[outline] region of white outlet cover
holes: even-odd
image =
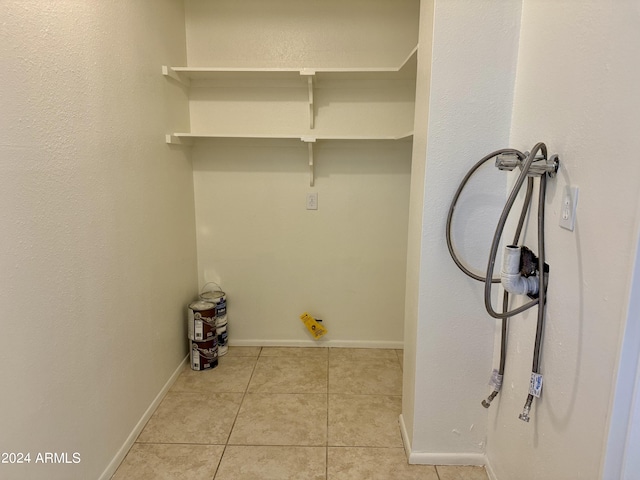
[[[306,202],[306,209],[309,210],[317,210],[318,208],[318,193],[316,192],[309,192],[311,193],[307,193]]]
[[[564,188],[561,201],[559,225],[568,230],[573,231],[575,227],[576,212],[578,197],[578,187],[566,185]]]

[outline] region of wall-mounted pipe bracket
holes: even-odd
[[[528,176],[534,177],[538,177],[545,174],[552,178],[554,178],[559,168],[560,163],[558,154],[554,154],[547,160],[543,155],[539,154],[535,158],[528,171]],[[522,168],[523,162],[516,154],[508,153],[504,153],[496,156],[495,166],[500,170],[511,171],[517,167]],[[530,152],[525,152],[524,155],[528,156]]]

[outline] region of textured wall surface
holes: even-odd
[[[613,467],[603,470],[617,367],[628,306],[639,225],[640,174],[638,163],[632,160],[639,147],[636,131],[640,122],[637,89],[640,73],[636,63],[640,12],[633,3],[523,1],[521,18],[516,3],[505,4],[502,17],[499,3],[450,1],[436,2],[431,91],[427,144],[424,228],[416,333],[416,374],[405,378],[405,394],[415,392],[413,401],[405,400],[403,416],[412,421],[412,454],[417,462],[458,461],[462,455],[443,455],[439,452],[483,452],[484,437],[491,475],[498,479],[587,479],[616,478]],[[470,320],[484,321],[481,293],[453,270],[438,234],[446,215],[446,200],[438,204],[439,192],[454,191],[456,175],[444,170],[463,170],[452,144],[479,151],[508,144],[522,150],[529,149],[538,141],[546,142],[551,152],[560,153],[562,164],[559,176],[549,183],[547,195],[546,247],[551,273],[541,369],[545,379],[542,397],[535,401],[530,424],[517,420],[527,395],[535,330],[535,310],[512,319],[504,390],[489,411],[488,424],[477,401],[487,392],[484,370],[490,363],[484,351],[490,346],[489,335]],[[562,190],[566,184],[580,186],[576,227],[573,233],[558,227]],[[464,227],[458,232],[467,239],[470,232],[481,232],[468,211],[462,217]],[[529,221],[526,244],[535,246],[535,224]],[[492,37],[490,31],[511,35],[511,42]],[[462,246],[470,253],[486,249],[479,244]],[[456,303],[442,288],[467,300]],[[495,344],[494,365],[499,351]],[[443,382],[455,375],[456,382]]]
[[[297,317],[306,310],[325,321],[330,333],[323,340],[332,344],[401,347],[403,339],[403,319],[411,149],[411,142],[318,141],[314,147],[316,183],[309,187],[307,146],[300,141],[256,140],[200,141],[193,149],[200,282],[218,280],[229,294],[230,343],[304,343],[313,341]],[[401,0],[302,2],[283,0],[269,2],[188,0],[185,5],[189,65],[264,66],[279,67],[324,66],[343,67],[400,65],[417,43],[417,0]],[[274,133],[289,132],[298,124],[308,130],[307,105],[301,110],[302,122],[276,107],[285,105],[291,93],[287,88],[271,88],[269,92],[245,88],[240,81],[237,89],[223,91],[217,96],[192,87],[191,118],[194,129],[226,132],[225,125],[232,113],[212,121],[221,109],[228,111],[224,96],[228,95],[236,116],[248,116],[239,134],[255,133],[252,124],[267,124]],[[344,85],[316,90],[317,132],[322,126],[321,110],[356,111],[373,119],[386,111],[386,118],[397,119],[389,99],[379,99],[374,103],[358,95],[370,88],[327,97],[327,92],[344,92]],[[305,211],[305,193],[313,191],[319,194],[319,210]],[[341,135],[361,133],[359,123]],[[302,98],[308,98],[305,87]]]
[[[640,41],[640,11],[636,2],[541,2],[524,0],[511,144],[525,148],[541,140],[561,156],[562,166],[558,177],[550,183],[547,198],[546,251],[551,270],[542,362],[544,381],[543,395],[535,404],[529,425],[517,420],[527,393],[535,326],[535,312],[520,316],[512,322],[506,383],[500,403],[491,412],[487,454],[498,479],[600,479],[605,450],[612,394],[626,313],[638,232],[640,189],[640,164],[635,160],[640,149],[640,110],[638,52]],[[563,186],[576,184],[580,189],[575,232],[558,227]],[[528,244],[535,245],[533,225],[527,237]]]
[[[421,1],[420,10],[420,24],[419,49],[417,53],[416,97],[414,121],[414,137],[412,154],[408,225],[407,258],[405,296],[403,383],[403,404],[401,422],[404,437],[405,449],[409,452],[414,433],[415,388],[416,362],[416,351],[418,343],[417,330],[420,267],[423,211],[425,188],[426,136],[429,114],[429,92],[431,69],[431,46],[433,30],[434,1]]]
[[[188,61],[191,66],[214,66],[295,67],[358,67],[392,63],[397,59],[407,55],[415,45],[418,37],[418,0],[324,0],[320,1],[274,0],[267,2],[260,0],[218,0],[214,2],[203,0],[186,0]]]
[[[449,256],[445,241],[445,224],[450,201],[467,170],[485,154],[508,145],[519,28],[520,8],[516,2],[506,1],[435,1],[433,32],[433,41],[427,129],[416,130],[416,142],[426,142],[426,158],[414,158],[413,162],[425,162],[423,213],[419,220],[413,219],[411,242],[420,241],[419,253],[413,246],[407,262],[419,262],[419,274],[407,288],[407,301],[415,304],[407,310],[406,329],[415,331],[415,376],[405,375],[404,394],[414,396],[403,400],[403,414],[411,442],[410,461],[414,463],[483,463],[486,439],[487,415],[480,402],[488,393],[487,382],[491,373],[495,322],[484,312],[482,283],[472,280],[459,271]],[[454,238],[464,260],[479,268],[485,262],[494,227],[503,205],[506,176],[490,167],[470,187],[455,218]],[[428,88],[419,78],[418,88]],[[416,148],[414,155],[425,154]],[[428,8],[430,2],[423,2],[423,8]],[[417,299],[410,289],[417,289]],[[420,201],[417,194],[411,201]]]
[[[170,111],[169,106],[184,98],[183,92],[162,78],[160,65],[185,63],[184,16],[180,1],[134,2],[34,1],[3,1],[0,34],[0,290],[0,426],[0,452],[32,452],[30,465],[0,465],[0,479],[95,479],[101,475],[186,354],[184,308],[197,289],[193,194],[191,164],[182,150],[168,148],[162,137],[171,125],[188,122],[185,109]],[[81,463],[74,465],[46,465],[34,463],[37,452],[80,453]]]
[[[229,334],[231,344],[302,344],[315,342],[297,317],[305,311],[324,320],[329,332],[319,343],[330,342],[335,345],[402,347],[402,329],[411,141],[391,145],[372,142],[342,142],[338,145],[319,141],[315,148],[316,184],[313,189],[308,186],[307,146],[298,140],[284,141],[269,140],[262,142],[200,142],[193,150],[199,268],[201,277],[219,280],[229,297]],[[305,200],[307,191],[318,192],[318,210],[305,210]]]

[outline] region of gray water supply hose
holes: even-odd
[[[447,218],[446,236],[447,244],[451,257],[462,272],[475,280],[485,282],[486,277],[475,274],[462,263],[456,254],[451,235],[451,228],[453,216],[457,202],[468,181],[473,175],[483,164],[499,155],[515,155],[520,162],[527,157],[521,152],[514,149],[500,149],[487,155],[477,162],[467,173],[461,182],[455,194],[451,203]],[[494,389],[488,397],[482,401],[482,405],[487,409],[493,400],[500,392],[506,364],[506,357],[508,326],[509,317],[503,317],[501,324],[501,342],[500,359],[498,371],[492,375],[492,382]],[[533,178],[530,177],[528,180],[526,193],[513,241],[514,244],[518,244],[520,236],[531,202],[533,190]],[[503,312],[508,312],[509,292],[503,291]],[[490,280],[494,283],[501,282],[500,277]]]
[[[532,378],[539,373],[539,368],[545,308],[546,280],[544,256],[544,206],[546,190],[546,174],[554,176],[559,164],[558,158],[548,165],[546,146],[542,143],[537,143],[528,155],[513,149],[504,149],[495,151],[484,157],[472,167],[463,179],[455,194],[450,207],[447,219],[446,235],[448,249],[455,263],[467,276],[485,282],[485,307],[491,317],[502,319],[500,367],[498,371],[498,381],[494,383],[494,390],[487,399],[481,402],[486,409],[500,391],[506,360],[506,341],[509,318],[539,304]],[[510,169],[520,165],[521,171],[508,198],[497,225],[493,239],[486,274],[484,278],[470,271],[457,257],[451,238],[451,225],[456,203],[467,182],[477,169],[488,160],[504,154],[517,156]],[[501,279],[494,278],[493,273],[498,247],[509,213],[526,178],[528,177],[527,192],[512,245],[519,251],[517,246],[526,215],[530,206],[533,187],[533,175],[541,177],[538,211],[538,244],[539,250],[537,283],[535,278],[522,276],[514,271],[515,260],[510,255],[505,262],[506,266]],[[506,275],[506,284],[503,296],[503,313],[495,312],[491,304],[491,284],[502,280]],[[537,298],[511,311],[508,311],[509,290],[515,293],[539,294]],[[533,395],[529,393],[520,419],[528,422]],[[545,163],[542,168],[537,167],[531,168],[534,162],[541,159],[537,157],[538,151],[542,152],[542,159]]]
[[[526,155],[516,149],[500,149],[487,155],[477,162],[467,173],[461,182],[452,200],[447,218],[446,236],[447,244],[451,257],[463,273],[478,281],[485,282],[486,277],[475,274],[466,267],[456,254],[451,235],[451,228],[453,216],[457,202],[468,181],[483,164],[499,155],[515,155],[519,161],[525,160]],[[505,368],[509,317],[503,317],[501,324],[501,342],[499,369],[492,376],[492,382],[494,389],[488,397],[482,401],[483,407],[488,408],[501,389]],[[526,193],[513,241],[514,245],[518,243],[531,202],[533,191],[533,178],[529,177]],[[503,313],[508,311],[509,293],[505,290],[503,294]],[[500,282],[501,278],[493,278],[491,282],[496,283]]]
[[[535,379],[542,378],[539,374],[540,361],[546,302],[546,288],[544,230],[546,185],[546,172],[540,175],[538,210],[538,298],[509,312],[500,314],[494,311],[491,304],[491,281],[498,247],[508,215],[514,203],[525,178],[529,175],[529,171],[536,158],[537,152],[542,151],[542,160],[547,161],[547,149],[545,143],[538,143],[533,148],[522,166],[522,170],[508,198],[497,226],[492,244],[485,282],[485,306],[488,313],[495,318],[504,318],[506,314],[515,315],[524,311],[535,305],[539,305],[532,368],[531,381],[532,385]],[[519,416],[522,421],[529,422],[529,415],[534,396],[530,387],[523,411]],[[541,384],[537,391],[541,390]]]
[[[544,218],[545,208],[546,184],[546,176],[542,175],[540,179],[540,186],[538,210],[538,240],[539,246],[538,263],[539,279],[540,283],[539,288],[539,303],[537,319],[536,336],[533,356],[531,385],[540,371],[540,359],[546,307],[546,296],[547,280],[545,272]],[[518,418],[528,423],[530,419],[529,415],[534,396],[531,392],[531,387],[522,412]],[[540,384],[540,390],[542,385]]]
[[[532,164],[538,151],[542,149],[545,161],[547,157],[546,146],[542,143],[538,143],[527,157],[521,168],[521,172],[516,181],[508,198],[497,225],[493,238],[485,280],[485,306],[488,313],[495,318],[504,318],[519,314],[538,304],[539,299],[537,298],[515,309],[508,312],[499,313],[494,310],[491,303],[491,282],[498,248],[507,219],[510,211],[526,178],[527,178]]]
[[[455,193],[448,212],[446,227],[446,239],[448,249],[452,258],[460,270],[468,276],[478,281],[485,282],[486,277],[474,273],[461,262],[457,255],[453,246],[453,242],[451,236],[451,226],[453,216],[457,202],[462,192],[469,180],[473,175],[483,164],[497,156],[503,154],[511,154],[516,155],[521,161],[526,158],[524,154],[514,149],[499,149],[487,155],[477,162],[466,174]],[[501,283],[500,277],[491,279],[492,283]],[[526,214],[526,210],[521,218],[523,224]],[[518,231],[523,227],[520,223]],[[516,239],[513,243],[517,243]]]

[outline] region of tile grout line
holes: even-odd
[[[213,476],[211,480],[215,480],[215,476],[216,477],[228,445],[229,445],[229,441],[239,414],[241,408],[248,391],[249,386],[253,377],[259,359],[262,351],[262,347],[261,346],[257,356],[250,376],[244,391],[235,416],[228,435],[224,445],[223,451]]]
[[[312,448],[326,447],[326,444],[312,444],[308,445],[292,444],[270,444],[248,443],[231,443],[225,444],[217,443],[196,443],[174,442],[140,442],[139,445],[166,445],[189,446],[223,446],[258,447],[289,447]],[[347,448],[362,448],[382,450],[401,450],[405,447],[399,446],[393,446],[357,444],[355,445],[332,445],[329,447],[338,449]]]
[[[327,408],[326,415],[327,413],[326,422],[326,434],[325,457],[325,480],[328,480],[328,476],[329,458],[328,454],[329,444],[329,385],[330,365],[330,361],[331,349],[328,349],[327,352],[326,369],[327,367],[327,379],[326,402]]]
[[[330,388],[331,349],[328,349],[325,362],[326,368],[326,391],[317,393],[325,393],[326,401],[326,420],[325,424],[326,438],[324,442],[314,445],[301,445],[297,444],[285,445],[267,445],[230,442],[240,411],[249,392],[249,388],[256,371],[258,363],[263,356],[264,348],[258,349],[257,356],[251,356],[254,363],[247,382],[244,389],[236,389],[235,393],[240,401],[226,440],[222,438],[220,443],[161,442],[135,442],[141,445],[178,445],[198,447],[203,446],[213,446],[222,447],[221,454],[218,461],[208,473],[212,477],[206,476],[211,480],[215,480],[220,472],[221,463],[226,454],[226,450],[228,446],[240,447],[299,448],[301,453],[308,449],[325,448],[325,480],[329,480],[329,447],[337,452],[354,449],[376,450],[380,451],[403,450],[404,446],[377,445],[332,445],[329,438],[330,416],[330,400],[333,396],[342,397],[361,397],[364,403],[368,397],[402,398],[402,395],[394,395],[374,393],[363,394],[359,393],[333,393]],[[439,474],[438,468],[434,464],[433,471],[436,475],[433,480],[441,480],[447,476],[448,472],[443,473],[444,477]],[[263,358],[290,358],[286,355],[267,355]],[[299,361],[309,361],[314,363],[314,357],[306,358],[302,355]],[[349,363],[350,358],[337,358],[338,362]],[[310,392],[289,393],[289,395],[295,395],[306,394]],[[398,363],[400,361],[399,352],[396,351]],[[265,392],[267,396],[278,392]],[[200,392],[176,392],[187,394]],[[220,393],[214,390],[213,394]],[[321,475],[321,470],[316,472]]]
[[[293,444],[270,444],[248,443],[231,443],[227,446],[248,447],[271,447],[278,448],[282,447],[291,448],[311,448],[313,449],[326,447],[326,444],[311,444],[307,445]],[[385,446],[359,445],[332,445],[330,448],[340,449],[349,448],[374,449],[379,450],[403,450],[403,447]],[[166,444],[161,445],[209,446],[225,446],[220,444]]]
[[[228,393],[241,394],[238,409],[233,419],[227,439],[217,444],[222,447],[222,455],[213,474],[217,475],[219,468],[227,446],[234,446],[238,445],[247,446],[267,446],[265,445],[249,445],[242,443],[231,443],[230,438],[237,422],[241,408],[246,397],[249,392],[248,390],[257,369],[257,365],[261,358],[298,358],[298,355],[265,355],[264,348],[260,348],[256,355],[248,356],[241,356],[238,358],[251,358],[254,363],[248,381],[243,389]],[[318,391],[317,393],[325,393],[326,401],[326,438],[325,442],[321,444],[317,444],[318,447],[325,447],[325,477],[328,477],[328,465],[329,461],[328,448],[332,447],[329,437],[329,429],[330,421],[329,416],[330,400],[331,396],[356,397],[364,398],[374,396],[378,396],[390,398],[399,397],[403,395],[398,395],[378,393],[370,393],[366,394],[358,393],[333,393],[329,387],[331,359],[338,355],[331,356],[331,349],[327,349],[327,354],[325,358],[326,372],[326,382],[325,392]],[[388,449],[403,448],[398,447],[383,445],[378,446],[364,445],[335,445],[336,449],[343,448],[365,448]],[[209,443],[155,442],[135,442],[143,444],[165,444],[170,445],[174,444],[189,445],[216,445],[215,443]],[[299,445],[280,445],[284,447],[313,447],[313,445]],[[338,361],[348,362],[349,358],[337,358]],[[177,393],[188,394],[197,394],[201,392],[186,392],[177,392]],[[314,392],[297,392],[289,395],[297,395]],[[396,359],[399,363],[399,352],[396,350]],[[313,355],[307,359],[313,361]],[[264,392],[268,394],[280,392]],[[300,359],[305,359],[302,355]]]

